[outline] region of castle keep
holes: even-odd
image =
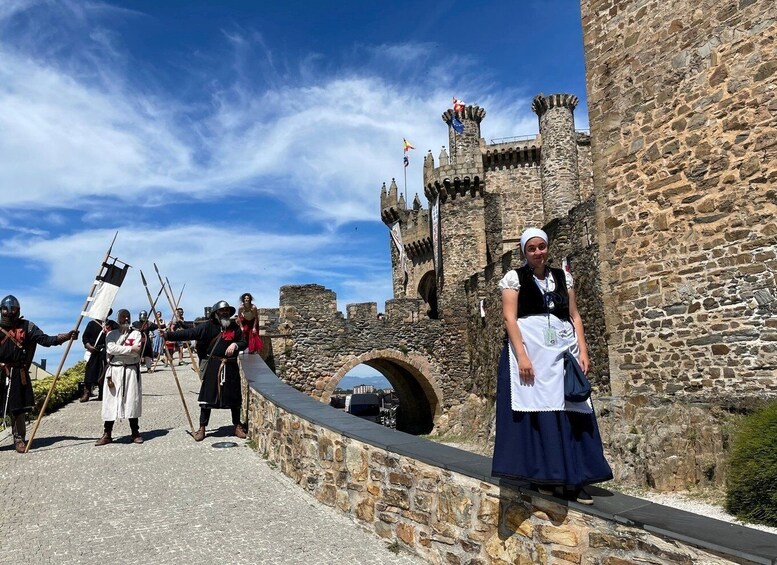
[[[569,261],[589,344],[600,427],[617,480],[671,490],[725,480],[726,426],[731,417],[775,396],[777,387],[777,223],[777,5],[771,0],[680,0],[671,4],[650,0],[582,0],[590,134],[574,131],[574,94],[537,95],[531,105],[539,120],[539,136],[486,143],[480,133],[487,111],[474,105],[455,113],[464,131],[452,129],[453,109],[441,116],[449,129],[449,142],[436,159],[430,152],[424,161],[423,190],[427,206],[417,194],[409,206],[393,182],[381,190],[381,218],[401,241],[401,250],[390,238],[394,299],[387,303],[385,319],[378,320],[376,303],[347,306],[347,318],[337,311],[334,293],[317,285],[282,287],[279,309],[264,311],[265,331],[271,338],[275,370],[282,378],[325,402],[341,376],[361,362],[382,371],[400,394],[403,406],[397,427],[416,434],[432,431],[474,434],[485,445],[490,439],[497,360],[503,338],[500,294],[496,285],[506,270],[519,266],[518,238],[526,226],[542,226],[550,235],[553,261]]]

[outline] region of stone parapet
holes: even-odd
[[[360,303],[348,304],[346,307],[347,319],[350,323],[359,320],[369,320],[367,321],[377,320],[377,303],[373,302],[369,302],[367,303]]]
[[[773,563],[777,558],[777,536],[695,515],[595,487],[588,487],[595,500],[593,508],[538,493],[523,483],[495,479],[490,475],[491,459],[387,429],[320,404],[289,387],[284,387],[261,361],[252,356],[242,364],[247,383],[249,436],[258,452],[320,503],[340,510],[377,535],[433,563],[533,564],[538,563],[602,563],[613,565],[632,563],[664,563],[720,565],[726,563]]]
[[[394,320],[406,322],[423,322],[427,320],[426,314],[423,310],[424,305],[424,301],[421,299],[403,298],[405,299],[394,299],[386,301],[385,306],[386,316],[388,320]]]

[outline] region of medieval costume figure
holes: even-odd
[[[29,374],[29,368],[32,362],[37,344],[46,347],[61,344],[71,339],[77,339],[79,332],[75,330],[53,336],[45,335],[36,325],[20,316],[20,304],[14,296],[8,295],[0,303],[0,403],[3,419],[10,414],[16,452],[24,453],[26,446],[26,433],[25,414],[33,410],[35,403],[34,393]]]
[[[105,336],[118,325],[108,318],[104,323],[97,320],[90,320],[83,332],[82,342],[86,350],[86,363],[82,395],[79,402],[87,402],[95,386],[99,386],[98,400],[102,400],[102,388],[103,382],[102,378],[105,368],[106,359],[105,350]],[[113,313],[110,309],[108,316]]]
[[[260,353],[262,348],[262,341],[258,332],[259,328],[258,309],[253,303],[253,296],[249,293],[245,293],[240,297],[241,303],[238,309],[238,318],[244,335],[248,344],[247,352],[250,354]]]
[[[592,504],[594,499],[582,489],[587,485],[612,479],[612,472],[604,456],[602,443],[591,401],[575,402],[564,399],[564,355],[568,352],[578,360],[583,372],[589,372],[589,360],[582,319],[579,313],[571,273],[548,266],[548,236],[544,231],[531,227],[521,237],[521,250],[527,262],[525,266],[508,272],[500,282],[506,337],[498,369],[496,429],[492,474],[496,476],[528,480],[543,494],[552,494],[555,488],[564,488],[566,496],[583,504]]]
[[[241,384],[238,363],[238,353],[247,347],[246,339],[239,325],[232,318],[236,310],[225,301],[219,301],[212,308],[209,321],[188,329],[178,330],[166,334],[165,338],[170,341],[196,340],[196,348],[200,363],[200,370],[203,378],[198,399],[201,408],[199,421],[200,427],[194,435],[196,441],[203,441],[212,409],[230,409],[234,427],[234,435],[241,439],[247,436],[240,420],[240,413],[242,402]]]
[[[143,339],[144,346],[141,355],[142,361],[146,368],[146,372],[152,372],[154,352],[153,354],[152,340],[149,335],[152,332],[156,331],[159,327],[157,325],[148,321],[148,314],[145,310],[139,311],[139,320],[132,324],[133,328],[141,332]]]
[[[143,443],[143,439],[139,431],[139,420],[142,410],[142,387],[140,371],[140,359],[144,344],[142,333],[131,326],[129,310],[123,309],[118,311],[117,320],[120,328],[111,331],[106,337],[107,364],[103,392],[102,415],[104,422],[104,433],[96,443],[98,447],[112,442],[112,432],[115,420],[128,419],[133,443]]]

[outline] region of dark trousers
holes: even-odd
[[[211,412],[211,408],[201,407],[200,412],[200,417],[199,422],[201,427],[207,427],[210,418]],[[238,407],[230,407],[232,419],[232,424],[236,426],[241,424],[240,417],[240,413],[241,409],[239,405]]]
[[[130,427],[132,433],[137,434],[139,431],[139,418],[130,418],[128,419]],[[104,429],[106,433],[111,434],[114,425],[114,421],[104,421]]]

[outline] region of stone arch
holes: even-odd
[[[339,381],[352,369],[359,365],[364,364],[379,371],[393,386],[400,399],[400,406],[397,416],[397,429],[411,434],[425,434],[431,432],[435,423],[442,412],[442,391],[439,385],[439,373],[423,356],[412,353],[407,354],[391,349],[376,349],[365,353],[348,358],[328,381],[321,397],[322,402],[328,403]]]
[[[423,275],[419,282],[417,290],[418,296],[425,302],[428,307],[428,317],[434,319],[438,319],[437,288],[436,274],[434,270],[430,270]]]

